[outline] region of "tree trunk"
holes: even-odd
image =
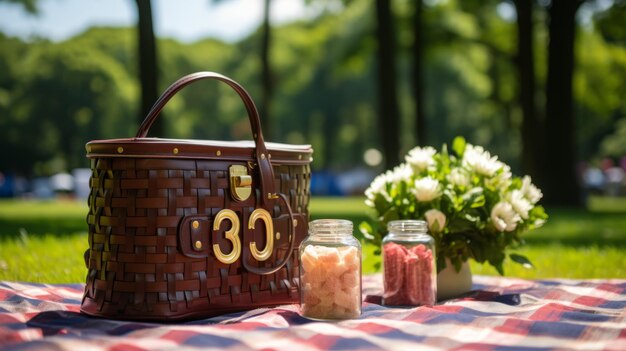
[[[414,35],[413,52],[413,82],[415,110],[415,129],[416,144],[423,146],[427,145],[427,120],[426,120],[423,97],[424,84],[423,77],[423,56],[424,40],[422,21],[423,4],[422,0],[416,0],[413,21],[413,31]]]
[[[270,55],[271,31],[269,13],[270,15],[270,10],[271,0],[265,0],[264,17],[262,27],[261,59],[262,69],[262,87],[260,111],[260,115],[263,120],[264,132],[266,139],[271,139],[273,128],[272,129],[271,103],[273,92],[273,82],[270,61]]]
[[[525,0],[517,0],[513,2],[516,6],[517,16],[518,50],[515,64],[518,72],[519,87],[518,96],[523,115],[521,132],[522,146],[522,166],[526,174],[530,174],[536,182],[541,179],[540,170],[540,159],[543,149],[543,127],[536,111],[534,95],[535,93],[535,76],[533,42],[533,22],[532,18],[533,8],[533,1]]]
[[[399,114],[397,102],[395,64],[395,47],[393,26],[390,0],[376,0],[377,32],[378,52],[377,50],[378,62],[378,101],[379,107],[378,116],[379,126],[383,151],[385,168],[391,168],[399,163],[400,138],[399,131]]]
[[[139,122],[141,123],[158,97],[158,86],[156,48],[156,42],[153,27],[151,4],[151,0],[136,0],[138,11],[138,17],[139,41],[138,45],[139,63],[139,75],[141,87],[141,113],[139,116]],[[163,136],[164,129],[162,114],[152,126],[150,130],[150,135],[157,136]]]
[[[573,107],[572,79],[574,67],[575,16],[579,5],[579,1],[569,0],[552,0],[549,10],[549,48],[548,71],[546,93],[546,114],[545,155],[544,169],[546,173],[545,183],[543,187],[546,203],[552,205],[571,206],[580,205],[580,198],[576,175],[576,168],[575,121]]]

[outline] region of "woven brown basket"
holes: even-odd
[[[239,84],[228,78],[212,72],[200,72],[183,77],[169,87],[157,101],[140,127],[136,138],[93,141],[87,143],[87,156],[91,161],[92,176],[87,221],[89,228],[89,249],[85,255],[88,272],[81,311],[90,315],[119,319],[152,320],[172,320],[208,317],[229,312],[299,302],[299,273],[298,246],[307,233],[310,178],[311,146],[264,143],[257,110],[250,96]],[[227,142],[146,138],[148,130],[168,100],[185,86],[200,79],[214,79],[226,83],[239,94],[247,110],[254,138],[254,142]]]

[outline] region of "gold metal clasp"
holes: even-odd
[[[231,165],[229,168],[230,188],[232,197],[236,200],[243,201],[249,198],[252,192],[252,177],[248,174],[248,170],[245,166],[239,165]]]

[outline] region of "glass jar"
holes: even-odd
[[[427,234],[427,225],[425,221],[417,220],[400,220],[388,222],[388,233],[383,240],[382,245],[383,269],[383,281],[384,289],[382,301],[383,305],[405,306],[432,305],[436,304],[437,288],[437,277],[435,249],[435,243],[433,238]]]
[[[334,219],[322,219],[309,222],[309,236],[300,244],[300,268],[301,306],[302,315],[314,319],[346,319],[359,317],[361,313],[361,246],[359,242],[352,234],[353,226],[350,221]]]

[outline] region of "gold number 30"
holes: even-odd
[[[240,227],[240,222],[238,217],[234,211],[228,209],[224,209],[219,212],[215,218],[213,228],[214,231],[219,230],[220,225],[223,220],[228,219],[231,223],[231,228],[225,232],[225,238],[232,242],[233,248],[229,254],[224,254],[217,243],[213,245],[213,250],[216,257],[219,261],[226,264],[230,264],[236,261],[240,257],[241,251],[241,242],[238,234]]]
[[[213,245],[213,251],[217,259],[224,264],[230,264],[235,262],[240,257],[242,248],[241,241],[238,235],[240,228],[240,223],[239,218],[235,212],[229,209],[222,209],[217,215],[214,220],[213,229],[215,231],[219,230],[222,221],[227,220],[231,221],[231,228],[225,232],[225,238],[232,242],[233,248],[230,253],[224,254],[217,243]],[[272,255],[274,241],[273,243],[274,232],[272,218],[268,211],[261,209],[257,209],[252,212],[249,220],[248,229],[255,229],[255,222],[260,219],[264,222],[266,229],[266,247],[261,251],[259,251],[254,241],[250,243],[250,248],[252,256],[259,261],[265,261]]]
[[[251,253],[254,258],[259,261],[264,261],[268,259],[271,255],[273,250],[273,243],[274,233],[273,224],[271,216],[267,210],[261,209],[255,209],[251,215],[249,220],[248,227],[250,229],[255,229],[255,224],[258,219],[260,219],[264,222],[266,229],[266,245],[264,249],[260,252],[257,248],[256,242],[251,242],[250,247]]]

